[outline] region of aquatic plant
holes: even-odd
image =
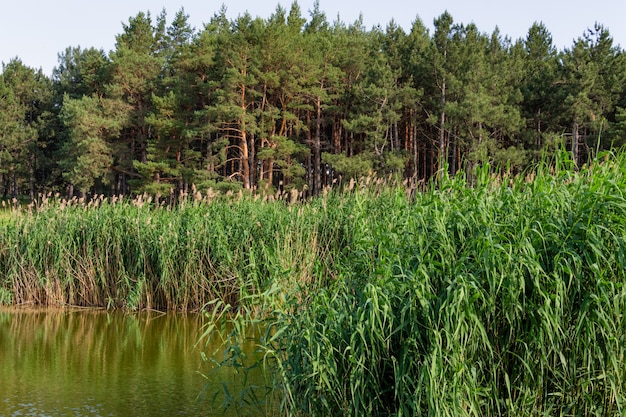
[[[325,261],[335,228],[326,214],[330,197],[310,204],[288,204],[283,197],[263,200],[252,196],[217,196],[197,194],[172,207],[155,201],[148,197],[140,197],[134,200],[97,197],[88,202],[79,199],[56,201],[44,199],[41,204],[0,225],[0,303],[68,306],[96,306],[109,308],[179,310],[201,310],[209,301],[218,299],[232,305],[238,305],[243,296],[264,292],[267,286],[278,285],[285,289],[293,288],[296,283],[302,283],[312,289],[319,285],[315,271],[329,267]]]
[[[379,199],[355,195],[353,243],[338,266],[339,281],[332,289],[323,289],[298,314],[282,315],[272,326],[279,338],[270,339],[266,347],[276,362],[277,384],[284,392],[283,407],[288,415],[430,415],[434,416],[623,415],[626,411],[626,262],[626,183],[624,158],[602,160],[577,172],[564,154],[556,163],[544,164],[528,177],[492,177],[486,168],[477,173],[475,186],[468,188],[465,177],[448,178],[440,187],[418,195],[410,204],[396,191]]]
[[[610,156],[578,171],[564,153],[556,160],[546,161],[533,172],[521,177],[494,176],[489,166],[476,171],[470,188],[466,177],[449,178],[411,200],[398,188],[373,195],[365,189],[344,197],[341,249],[333,245],[334,279],[302,303],[295,294],[262,321],[268,331],[258,342],[267,372],[275,377],[270,394],[285,415],[510,416],[592,415],[621,416],[626,412],[626,248],[626,184],[624,156]],[[254,360],[232,349],[224,366]],[[232,326],[226,338],[229,346],[236,346],[243,332]],[[242,314],[228,317],[243,327],[251,321]],[[272,292],[260,297],[274,298]]]
[[[0,226],[0,302],[154,309],[209,310],[216,320],[225,320],[228,326],[207,328],[204,335],[224,338],[226,348],[217,362],[227,366],[264,366],[273,381],[256,394],[229,398],[276,400],[285,415],[429,415],[436,416],[531,415],[623,415],[626,411],[626,246],[626,154],[600,156],[588,166],[577,168],[564,152],[522,175],[511,178],[486,165],[466,176],[444,177],[417,194],[401,187],[363,181],[340,192],[332,192],[307,202],[294,198],[190,196],[174,207],[144,197],[133,201],[98,198],[91,201],[47,202]],[[267,331],[258,341],[260,357],[243,358],[237,347],[252,324]]]

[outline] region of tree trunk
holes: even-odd
[[[249,156],[248,139],[246,130],[247,128],[244,116],[246,111],[245,98],[245,91],[246,93],[245,85],[241,85],[241,91],[240,102],[242,113],[240,124],[240,148],[241,156],[239,168],[239,172],[243,182],[244,189],[249,190],[250,188],[250,173]]]
[[[244,188],[246,190],[250,189],[250,181],[249,152],[248,148],[247,135],[245,131],[245,122],[242,122],[242,128],[240,144],[241,152],[241,160],[239,168],[240,175],[242,179]]]
[[[315,134],[313,139],[314,161],[314,183],[313,194],[318,195],[321,189],[321,127],[322,123],[321,114],[321,98],[319,95],[316,100],[316,109]]]
[[[446,89],[446,84],[444,80],[441,89],[441,112],[440,119],[439,142],[439,167],[438,165],[439,175],[440,179],[443,179],[446,158],[445,153],[445,129],[444,131],[445,119]]]
[[[251,134],[250,138],[249,157],[249,176],[250,188],[255,188],[257,183],[256,166],[257,166],[256,162],[255,149],[256,151],[255,144],[255,136]]]
[[[456,158],[457,150],[457,144],[458,140],[452,140],[451,143],[451,152],[452,158],[450,170],[452,176],[453,175],[457,172],[457,162]]]
[[[579,126],[578,122],[574,122],[573,127],[572,138],[572,142],[571,149],[573,160],[576,166],[578,166],[579,158],[579,145],[580,147],[579,138]]]
[[[541,109],[538,109],[537,114],[537,149],[541,149],[542,144],[542,140],[541,113]]]
[[[35,199],[35,169],[36,161],[35,154],[31,152],[30,154],[29,169],[29,188],[30,200],[32,203]]]
[[[273,174],[274,168],[273,170],[274,162],[274,158],[269,158],[267,162],[267,178],[268,186],[272,186],[273,184]]]
[[[333,123],[333,151],[336,155],[342,152],[341,142],[342,134],[342,130],[341,119],[339,116],[335,116],[335,119]]]

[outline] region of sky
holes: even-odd
[[[114,48],[116,35],[122,32],[124,23],[141,11],[149,11],[154,18],[165,8],[170,21],[181,6],[189,16],[189,23],[199,30],[225,4],[228,18],[233,19],[247,11],[254,17],[268,18],[280,3],[288,11],[293,0],[188,0],[184,1],[164,0],[15,0],[3,5],[0,17],[0,61],[6,64],[16,56],[27,66],[37,69],[41,68],[47,76],[58,63],[58,54],[70,46],[101,48],[108,52]],[[576,39],[597,22],[608,29],[616,44],[626,49],[626,2],[621,0],[520,0],[516,1],[502,0],[319,0],[320,9],[326,13],[328,21],[335,21],[338,16],[346,24],[354,23],[361,14],[367,30],[378,24],[384,28],[392,19],[408,32],[418,16],[433,34],[433,20],[447,10],[456,23],[475,23],[481,32],[492,33],[497,26],[502,34],[514,40],[525,37],[533,22],[543,22],[552,35],[554,44],[560,50],[571,47]],[[303,17],[307,18],[315,0],[298,0]]]

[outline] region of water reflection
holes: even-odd
[[[224,415],[214,402],[199,396],[207,382],[199,372],[207,373],[207,364],[202,362],[197,340],[202,331],[204,317],[200,315],[165,314],[157,313],[127,314],[102,311],[0,311],[0,416],[166,416],[189,415]],[[234,376],[221,375],[230,379]]]

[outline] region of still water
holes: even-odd
[[[235,390],[238,376],[230,370],[213,370],[210,362],[203,361],[201,353],[212,349],[197,343],[203,330],[204,316],[197,314],[192,315],[151,313],[134,314],[88,310],[0,310],[0,416],[213,416],[234,415],[234,409],[225,410],[220,407],[223,395],[213,396],[222,390],[223,383]],[[256,408],[245,411],[247,415],[264,415]],[[252,344],[247,349],[255,349]]]

